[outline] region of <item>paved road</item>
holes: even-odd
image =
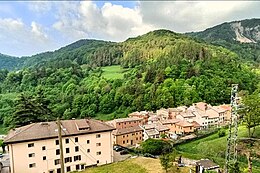
[[[2,168],[1,173],[9,173],[10,162],[10,158],[8,154],[3,154],[3,158],[0,159],[2,160],[0,160],[3,165],[3,170]]]

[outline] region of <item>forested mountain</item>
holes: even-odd
[[[52,52],[46,52],[38,54],[32,56],[17,58],[19,57],[12,57],[0,54],[0,69],[14,70],[18,70],[24,68],[35,67],[43,65],[47,63],[49,64],[53,62],[54,61],[58,61],[64,59],[69,59],[73,61],[75,61],[81,64],[85,63],[82,59],[86,53],[87,54],[91,53],[96,49],[105,45],[109,46],[113,42],[109,42],[97,40],[91,40],[83,39],[64,47]]]
[[[250,94],[256,90],[260,75],[256,73],[245,63],[241,63],[238,55],[222,47],[214,46],[168,30],[157,30],[135,38],[130,38],[124,42],[118,43],[90,40],[83,40],[53,52],[35,55],[35,61],[29,58],[26,63],[34,65],[15,72],[9,72],[5,70],[0,70],[0,122],[6,126],[11,127],[32,122],[50,120],[60,117],[64,119],[90,117],[98,116],[103,119],[124,116],[131,111],[154,110],[164,107],[174,107],[180,105],[189,105],[194,102],[203,101],[213,104],[229,103],[231,83],[238,83],[241,90],[247,90]],[[103,76],[105,66],[121,65],[124,70],[124,78],[107,78]]]
[[[205,30],[200,32],[196,32],[188,33],[186,34],[188,35],[202,39],[208,42],[213,44],[222,46],[231,50],[239,54],[243,59],[253,61],[259,63],[260,63],[260,19],[245,19],[247,20],[235,21],[221,24]]]
[[[0,69],[15,70],[13,69],[18,68],[18,64],[20,63],[20,59],[19,58],[6,55],[0,53]]]

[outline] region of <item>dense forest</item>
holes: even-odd
[[[207,42],[218,46],[222,46],[230,50],[235,52],[239,55],[241,60],[245,61],[249,61],[255,65],[255,66],[259,67],[260,61],[260,39],[259,35],[260,31],[260,19],[244,19],[246,20],[228,22],[212,27],[200,32],[196,32],[186,33],[188,35],[203,40]],[[240,37],[245,37],[251,40],[253,42],[249,43],[243,43],[238,41],[236,37],[236,32],[240,34],[242,36]]]
[[[14,71],[0,70],[0,123],[10,128],[32,122],[53,120],[59,117],[65,119],[91,117],[107,119],[124,116],[133,111],[148,110],[152,111],[164,107],[173,107],[181,105],[190,105],[194,102],[205,101],[213,105],[225,103],[229,103],[231,83],[238,83],[241,90],[245,90],[251,93],[256,91],[259,80],[259,74],[249,65],[240,61],[239,55],[224,48],[201,42],[187,36],[166,30],[157,30],[135,38],[131,38],[122,43],[117,43],[93,40],[82,40],[53,52],[39,54],[32,58],[27,56],[26,65],[23,69]],[[107,78],[103,76],[105,66],[120,67],[125,70],[122,78]]]

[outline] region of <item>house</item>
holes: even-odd
[[[10,156],[10,161],[11,173],[61,173],[60,156],[61,154],[58,137],[58,127],[56,122],[43,122],[41,123],[33,123],[16,129],[10,130],[4,142],[8,145]],[[113,155],[112,132],[114,128],[100,121],[89,119],[82,119],[80,120],[65,120],[61,121],[62,134],[62,138],[64,158],[65,172],[69,172],[79,170],[84,170],[86,167],[96,165],[101,165],[113,162]]]
[[[150,113],[146,111],[142,111],[140,112],[134,112],[129,114],[128,116],[132,118],[138,118],[142,119],[142,124],[147,124],[148,122],[149,114]]]
[[[113,132],[113,144],[115,145],[119,145],[127,147],[129,146],[133,146],[140,143],[143,139],[143,134],[142,130],[139,125],[142,125],[143,119],[141,118],[135,117],[131,117],[129,118],[124,118],[116,119],[106,122],[110,125],[111,125],[116,128]]]
[[[177,108],[171,108],[165,109],[161,108],[163,109],[157,110],[156,114],[159,119],[160,120],[175,119],[177,115],[181,112],[183,111]]]
[[[118,129],[114,130],[112,134],[113,134],[113,144],[116,145],[120,145],[126,147],[133,146],[142,142],[143,138],[143,129],[139,126],[133,126],[133,127]]]
[[[129,118],[125,118],[115,119],[107,122],[107,124],[108,124],[116,128],[117,129],[127,128],[141,125],[143,120],[142,118],[135,117],[131,117]]]
[[[182,120],[178,119],[167,119],[169,120],[164,120],[160,121],[160,125],[161,124],[168,127],[170,132],[174,132],[176,135],[176,123],[180,122]]]
[[[159,122],[159,117],[158,119],[157,115],[152,115],[154,116],[150,116],[148,119],[148,123],[146,124],[158,124]]]
[[[210,160],[207,159],[203,159],[197,162],[196,163],[196,173],[203,173],[207,171],[211,171],[212,173],[212,171],[219,172],[219,167],[220,169],[219,165],[216,164]]]
[[[230,121],[231,117],[231,106],[230,105],[222,104],[224,105],[219,105],[219,107],[227,111],[225,112],[224,117],[224,121],[227,121],[225,122]]]
[[[166,126],[165,126],[158,124],[148,124],[146,125],[140,126],[143,130],[143,139],[144,141],[150,138],[153,138],[158,139],[162,137],[160,136],[164,134],[166,135],[168,134],[169,128]]]
[[[184,120],[181,120],[183,121],[178,121],[180,122],[176,123],[176,134],[183,135],[193,133],[195,130],[193,124],[188,122]]]

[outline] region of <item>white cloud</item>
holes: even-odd
[[[260,7],[260,2],[227,1],[196,1],[192,2],[184,1],[164,2],[166,1],[159,2],[155,2],[140,1],[139,4],[140,12],[143,17],[143,22],[151,24],[159,28],[165,28],[180,32],[194,31],[203,30],[214,25],[233,20],[240,20],[244,18],[260,17],[260,13],[258,12]]]
[[[90,1],[83,1],[76,5],[64,11],[57,16],[58,21],[53,25],[54,28],[61,32],[66,36],[70,36],[72,40],[83,38],[91,38],[106,39],[114,41],[120,41],[126,39],[130,36],[135,36],[139,34],[142,34],[153,29],[152,25],[147,25],[142,22],[142,17],[138,8],[133,9],[124,7],[120,5],[114,5],[110,3],[106,3],[101,7],[99,7],[94,3]]]
[[[10,51],[15,52],[11,55],[14,55],[21,54],[17,52],[23,52],[24,55],[31,55],[31,52],[40,52],[46,50],[46,48],[50,48],[50,46],[53,46],[46,33],[44,33],[43,29],[40,25],[33,21],[30,26],[25,25],[21,19],[4,18],[0,18],[0,52],[9,54]],[[14,50],[15,47],[15,51]]]

